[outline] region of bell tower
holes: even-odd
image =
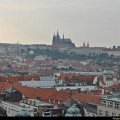
[[[87,47],[89,47],[89,43],[87,43]]]

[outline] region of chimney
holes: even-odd
[[[104,95],[105,91],[106,90],[102,89],[102,93],[100,94]]]
[[[36,99],[40,101],[41,99],[41,97],[37,97]]]
[[[79,88],[77,89],[78,93],[81,93],[81,88]]]

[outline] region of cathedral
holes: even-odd
[[[56,36],[54,33],[52,43],[53,46],[64,47],[75,47],[75,45],[76,44],[72,43],[71,39],[67,38],[64,38],[64,33],[62,38],[61,39],[59,33],[58,30]]]

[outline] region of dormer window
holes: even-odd
[[[27,100],[27,104],[30,104],[32,102],[29,100]]]
[[[34,106],[35,105],[35,101],[31,101],[31,105]]]
[[[40,102],[41,101],[35,101],[35,106],[39,106]]]
[[[58,104],[60,104],[60,101],[58,101]]]
[[[58,101],[56,100],[53,102],[58,103]]]
[[[22,101],[25,103],[27,103],[27,100],[25,99]]]
[[[52,98],[49,98],[49,102],[52,102]]]

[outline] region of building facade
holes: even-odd
[[[97,112],[98,116],[120,116],[120,96],[110,96],[106,97],[103,97],[101,100],[101,104],[99,105],[98,106]]]

